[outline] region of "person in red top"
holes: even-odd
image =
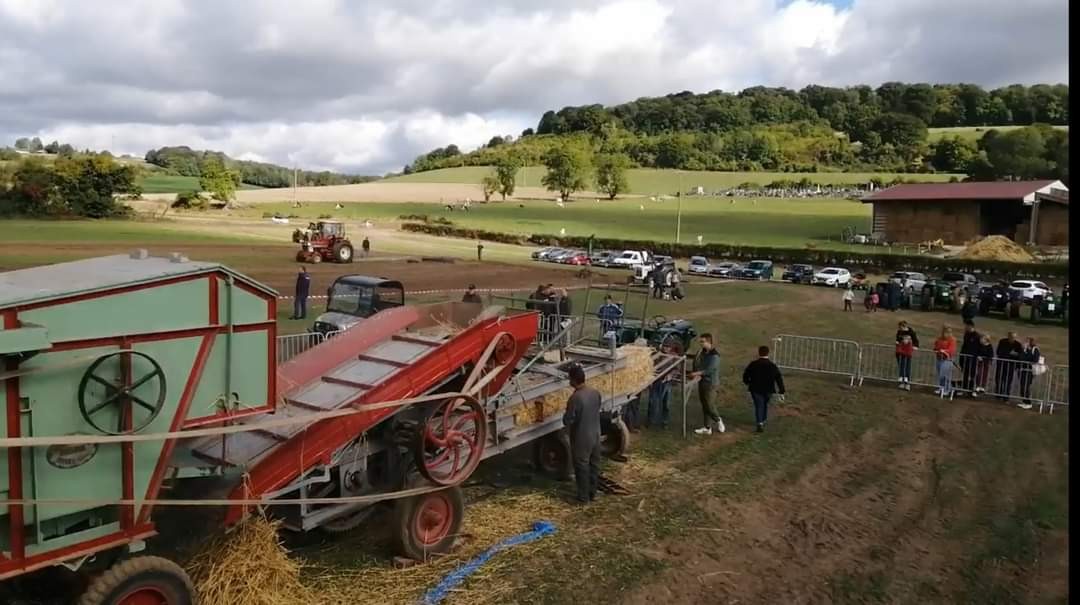
[[[875,291],[871,293],[870,302],[870,311],[875,313],[880,303],[880,298],[878,293]]]
[[[899,376],[898,381],[899,388],[910,391],[911,387],[910,383],[911,375],[912,360],[915,347],[910,335],[904,334],[896,345],[896,356]]]
[[[935,340],[933,348],[937,359],[937,374],[939,387],[934,393],[944,397],[950,397],[952,390],[952,371],[956,356],[956,340],[952,334],[951,328],[944,326],[939,338]]]

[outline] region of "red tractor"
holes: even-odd
[[[354,247],[346,235],[344,223],[336,221],[320,221],[316,223],[310,223],[306,230],[295,229],[292,238],[294,243],[300,244],[301,248],[296,255],[297,262],[318,263],[324,260],[341,263],[352,263],[354,255]]]

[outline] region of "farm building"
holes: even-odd
[[[942,239],[947,244],[960,244],[988,235],[1003,235],[1021,243],[1062,246],[1068,245],[1068,189],[1060,180],[1043,180],[925,184],[903,184],[882,190],[863,198],[862,202],[873,204],[873,233],[890,243],[913,243]]]

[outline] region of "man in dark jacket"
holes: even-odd
[[[366,236],[362,241],[361,247],[362,249],[363,257],[366,258],[369,256],[370,250],[370,241]]]
[[[908,325],[906,321],[900,321],[898,325],[898,329],[896,333],[896,343],[900,343],[904,336],[909,336],[914,347],[918,350],[919,344],[917,336],[914,330]]]
[[[976,359],[980,345],[981,335],[976,331],[973,323],[966,323],[960,350],[960,364],[962,372],[962,385],[961,390],[973,397],[975,393],[975,376],[977,364]]]
[[[568,370],[569,381],[574,390],[568,401],[563,418],[563,423],[569,433],[577,493],[577,500],[581,503],[587,503],[595,499],[598,486],[600,455],[601,421],[601,395],[596,389],[586,386],[585,374],[581,366],[574,364]]]
[[[1016,339],[1016,333],[1009,331],[1006,337],[999,341],[996,351],[995,390],[999,400],[1006,401],[1010,399],[1013,382],[1016,371],[1018,370],[1024,348],[1022,344]]]
[[[968,297],[963,305],[961,309],[961,316],[964,323],[973,323],[977,313],[977,304],[973,297]]]
[[[290,319],[296,320],[306,318],[307,299],[310,291],[310,276],[307,272],[306,267],[301,266],[298,272],[295,288],[294,303],[294,314]]]
[[[774,394],[778,394],[780,401],[784,400],[785,388],[779,368],[768,358],[770,349],[766,346],[760,346],[758,350],[758,358],[748,364],[744,371],[742,380],[749,390],[755,410],[756,432],[763,432],[767,420],[768,404]]]
[[[462,302],[469,303],[482,303],[482,299],[478,292],[477,292],[475,284],[470,284],[462,298]]]

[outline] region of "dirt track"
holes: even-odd
[[[468,199],[483,200],[482,190],[478,184],[456,183],[420,183],[374,182],[351,185],[316,187],[303,187],[296,190],[295,200],[302,202],[442,202],[449,203]],[[236,191],[236,201],[241,203],[289,202],[294,200],[294,193],[292,188],[272,189],[242,190]],[[556,194],[539,187],[519,187],[514,198],[529,199],[553,199]],[[175,200],[175,194],[147,194],[143,197],[148,200]],[[578,192],[577,197],[596,197],[595,192]]]

